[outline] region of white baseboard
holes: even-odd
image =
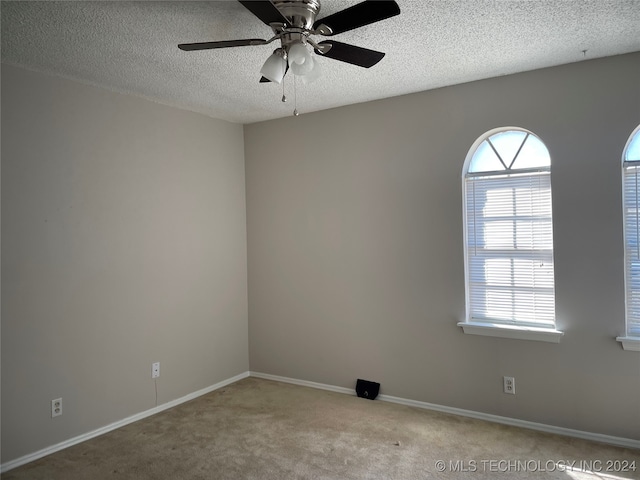
[[[640,449],[640,440],[606,435],[533,422],[507,417],[435,404],[381,394],[377,398],[383,401],[430,410],[472,418],[502,424],[582,439],[635,449]],[[251,371],[250,376],[260,378],[336,392],[355,395],[355,391],[352,389],[274,375]]]
[[[355,390],[344,387],[340,387],[331,385],[296,379],[274,375],[251,371],[250,374],[251,377],[259,378],[276,381],[319,389],[323,390],[327,390],[339,393],[351,395],[356,395]]]
[[[45,448],[38,451],[7,462],[0,465],[0,474],[10,470],[56,452],[104,434],[129,424],[153,415],[211,392],[248,377],[251,373],[247,371],[235,376],[161,405],[128,417],[105,426]]]
[[[348,388],[251,371],[247,371],[195,392],[97,429],[10,461],[0,465],[0,474],[56,452],[104,434],[201,396],[236,382],[249,376],[325,390],[350,395],[355,395],[355,391]],[[383,401],[473,418],[503,424],[594,441],[629,448],[640,449],[640,441],[631,439],[559,427],[479,412],[434,404],[381,394],[377,398]]]

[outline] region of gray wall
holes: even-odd
[[[640,120],[640,53],[514,75],[338,109],[245,126],[249,293],[249,346],[251,370],[351,388],[358,377],[382,382],[382,392],[390,395],[593,432],[640,439],[640,353],[625,351],[613,338],[624,333],[624,294],[620,156],[629,136]],[[559,344],[464,335],[456,323],[466,316],[462,234],[461,170],[470,146],[486,131],[501,126],[520,126],[541,136],[552,156],[557,324],[566,334]],[[502,375],[516,376],[517,396],[502,394]],[[299,110],[304,110],[304,97],[298,98]]]
[[[247,318],[246,235],[243,132],[240,126],[66,80],[2,65],[2,458],[5,462],[156,406],[154,382],[150,377],[152,361],[161,361],[161,376],[157,382],[157,404],[163,404],[248,370]],[[50,419],[50,400],[63,397],[64,414]]]
[[[640,440],[640,353],[623,351],[613,337],[624,332],[624,315],[620,156],[627,138],[640,121],[640,53],[587,62],[246,126],[235,125],[66,80],[2,65],[2,463],[156,406],[150,363],[161,361],[158,405],[248,370],[350,387],[358,376],[382,382],[384,394]],[[552,154],[558,326],[567,333],[560,345],[464,335],[456,323],[465,316],[460,169],[470,146],[485,131],[508,124],[530,129],[543,139]],[[517,396],[502,395],[501,376],[516,376]],[[50,419],[50,399],[64,397],[64,416]],[[248,250],[249,320],[247,326],[247,246]]]

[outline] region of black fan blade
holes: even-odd
[[[331,35],[337,34],[377,22],[394,16],[400,14],[400,9],[397,3],[393,0],[365,0],[365,1],[316,21],[313,28],[316,29],[323,23],[332,29]]]
[[[331,48],[325,53],[322,56],[367,68],[369,68],[378,63],[385,55],[385,53],[364,48],[331,40],[319,42],[319,45],[331,45]],[[319,50],[315,49],[316,53],[321,54]]]
[[[179,49],[186,51],[202,50],[232,47],[242,46],[261,45],[268,43],[263,39],[244,39],[240,40],[220,41],[193,43],[181,44],[177,45]]]
[[[273,4],[270,0],[237,0],[263,22],[267,25],[274,23],[283,23],[290,27],[290,25],[288,21]]]

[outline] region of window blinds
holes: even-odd
[[[555,318],[552,213],[550,174],[548,170],[523,174],[481,175],[475,176],[469,175],[465,178],[466,200],[468,300],[470,320],[544,327],[555,326]],[[640,308],[640,291],[637,304]]]
[[[623,170],[624,225],[625,247],[626,297],[627,336],[640,336],[640,235],[639,224],[640,210],[638,190],[640,183],[640,165],[636,162],[625,162]]]

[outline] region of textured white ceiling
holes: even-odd
[[[276,44],[190,52],[178,50],[178,43],[271,37],[271,30],[235,0],[205,2],[169,1],[71,1],[65,2],[1,1],[2,61],[64,76],[234,122],[249,123],[292,115],[294,97],[292,75],[287,75],[284,88],[290,101],[281,103],[283,85],[258,84],[260,68]],[[297,82],[297,110],[304,113],[518,72],[640,50],[640,0],[399,0],[401,15],[333,37],[335,40],[385,52],[385,58],[370,70],[321,57],[324,76],[310,86]],[[323,0],[318,19],[357,3],[361,0]]]

